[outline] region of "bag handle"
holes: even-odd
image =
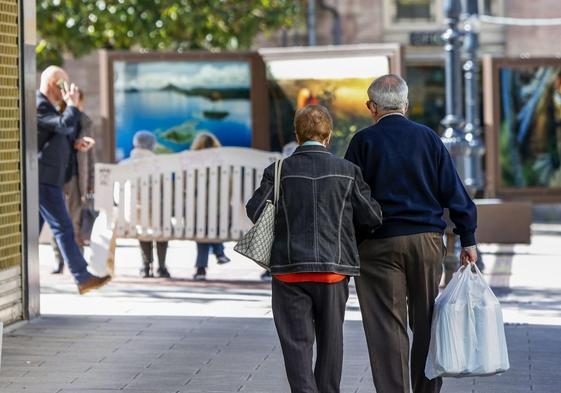
[[[275,208],[278,208],[277,204],[280,196],[280,190],[281,172],[284,159],[280,159],[275,162],[275,168],[274,189],[274,201],[273,201]]]

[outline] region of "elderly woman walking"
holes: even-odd
[[[132,160],[150,157],[156,155],[153,151],[156,145],[156,139],[153,133],[146,131],[138,131],[133,138],[133,150],[131,151],[130,158]],[[153,241],[146,241],[140,240],[139,242],[143,261],[143,265],[140,271],[141,276],[145,278],[154,277],[153,264],[154,260],[153,255]],[[157,276],[163,278],[170,278],[170,274],[166,266],[166,257],[168,245],[168,241],[155,241],[156,245],[158,260]]]
[[[282,348],[287,376],[292,393],[339,393],[343,358],[343,325],[349,277],[358,275],[360,267],[357,246],[357,237],[364,238],[371,237],[374,231],[381,223],[381,212],[378,204],[370,195],[370,191],[357,166],[333,155],[326,148],[332,133],[332,119],[327,109],[319,105],[309,105],[296,112],[294,123],[299,148],[281,164],[279,204],[275,219],[274,239],[270,259],[272,282],[272,304],[274,319]],[[246,206],[248,217],[255,222],[260,216],[267,201],[273,197],[275,164],[274,164],[264,171],[262,182]],[[314,339],[317,344],[316,367],[312,367]]]

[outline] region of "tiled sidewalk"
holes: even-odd
[[[0,391],[4,393],[26,392],[49,393],[61,392],[78,393],[128,392],[135,393],[200,393],[225,392],[288,393],[281,355],[272,320],[263,318],[161,317],[106,317],[48,316],[19,329],[5,337],[3,362],[0,374]],[[561,375],[558,370],[561,363],[561,327],[508,325],[507,332],[512,368],[505,375],[473,379],[445,379],[443,393],[514,393],[531,392],[552,393],[561,392]],[[374,392],[361,325],[357,320],[346,323],[345,340],[345,364],[342,387],[344,393]]]
[[[227,392],[288,393],[280,349],[271,318],[269,285],[257,282],[261,270],[236,256],[230,264],[218,267],[211,258],[208,283],[196,283],[189,280],[194,260],[194,244],[172,242],[169,254],[170,269],[176,280],[138,279],[139,254],[135,242],[123,242],[117,252],[117,278],[107,287],[82,297],[75,294],[75,288],[69,275],[53,276],[48,274],[53,262],[49,246],[41,246],[42,311],[43,317],[5,335],[0,374],[0,392],[63,393],[96,393],[125,391],[140,393]],[[512,369],[501,376],[472,379],[445,379],[443,393],[511,393],[526,392],[561,393],[561,250],[557,236],[536,236],[532,245],[497,250],[492,246],[484,247],[487,278],[494,286],[503,306]],[[374,392],[356,295],[351,290],[345,328],[345,362],[342,393]]]

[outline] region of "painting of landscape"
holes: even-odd
[[[156,153],[170,153],[183,151],[189,148],[198,132],[212,132],[224,146],[252,147],[252,119],[250,93],[251,85],[251,74],[249,62],[237,61],[159,61],[135,62],[115,61],[114,66],[114,95],[116,154],[116,161],[128,158],[133,147],[132,142],[134,134],[140,130],[150,131],[157,137]]]
[[[368,99],[366,90],[374,79],[389,72],[389,59],[385,56],[349,56],[308,59],[279,59],[266,61],[270,104],[270,118],[273,146],[281,147],[294,139],[294,128],[292,124],[295,111],[308,104],[321,104],[328,108],[334,119],[334,134],[329,149],[339,156],[344,155],[350,139],[359,130],[373,123],[365,104]]]

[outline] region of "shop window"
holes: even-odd
[[[432,13],[433,0],[395,0],[396,11],[395,16],[396,20],[433,20],[434,18],[433,11]]]

